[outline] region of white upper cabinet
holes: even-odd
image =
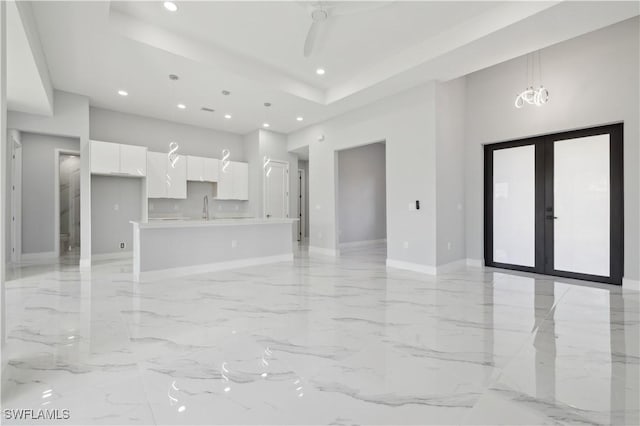
[[[187,181],[204,181],[204,162],[202,157],[193,156],[189,155],[190,156],[186,156],[187,162]]]
[[[187,196],[187,157],[178,155],[178,159],[175,163],[175,167],[172,167],[166,153],[148,152],[147,155],[148,173],[147,178],[147,188],[148,198],[164,198],[185,199]]]
[[[204,158],[203,167],[204,180],[211,182],[217,182],[219,177],[219,160],[211,158]]]
[[[218,178],[218,159],[194,156],[187,156],[187,181],[213,182],[217,182]]]
[[[148,152],[147,157],[148,174],[147,175],[147,186],[148,198],[167,198],[167,186],[166,179],[168,162],[166,153]]]
[[[128,145],[98,141],[91,141],[91,173],[95,174],[114,175],[124,175],[136,177],[142,177],[146,176],[147,162],[146,155],[147,151],[147,147]]]
[[[120,145],[115,143],[91,141],[91,173],[103,174],[118,173],[120,172]]]
[[[120,147],[120,172],[126,174],[144,177],[147,173],[147,147],[128,145],[122,144]]]
[[[233,183],[232,183],[234,199],[241,200],[248,200],[248,163],[234,162],[232,167],[233,177]]]
[[[172,166],[167,157],[167,172],[166,176],[167,186],[167,198],[182,199],[187,199],[187,158],[184,156],[178,155],[178,160]]]
[[[231,161],[225,172],[223,171],[222,162],[219,161],[219,172],[217,188],[217,199],[234,200],[248,200],[248,164],[245,163]]]

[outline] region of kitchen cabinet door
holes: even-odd
[[[204,158],[195,156],[186,156],[187,164],[187,181],[201,181],[205,180],[204,177],[204,170],[203,172],[204,164]]]
[[[120,173],[120,144],[97,141],[91,141],[91,173],[102,174]]]
[[[225,171],[223,171],[222,163],[220,160],[219,165],[219,172],[217,186],[217,199],[233,199],[233,163],[230,163]]]
[[[219,165],[217,159],[209,158],[203,158],[203,173],[204,181],[213,182],[217,182],[219,174]]]
[[[128,174],[134,176],[139,176],[141,177],[146,176],[147,170],[147,148],[142,146],[124,145],[123,143],[120,147],[120,173]]]
[[[187,158],[180,154],[173,167],[170,163],[166,155],[165,156],[167,163],[167,171],[166,175],[167,189],[167,198],[183,199],[187,199]]]
[[[240,162],[233,162],[232,165],[233,183],[232,181],[233,195],[232,199],[243,200],[248,200],[248,164]]]
[[[167,198],[168,194],[167,189],[167,171],[168,161],[166,153],[148,152],[147,155],[147,184],[148,198]]]

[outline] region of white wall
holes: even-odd
[[[55,149],[62,149],[73,151],[79,151],[79,139],[71,138],[22,132],[22,218],[21,222],[22,232],[22,254],[46,253],[52,254],[59,239],[55,234],[55,219],[59,214],[59,206],[55,204]]]
[[[86,97],[59,91],[54,91],[54,116],[43,116],[9,111],[7,117],[8,128],[14,129],[25,132],[77,138],[80,140],[81,164],[81,257],[80,262],[82,266],[90,266],[91,252],[91,201],[89,135],[89,99]]]
[[[525,58],[518,58],[469,75],[467,81],[466,124],[465,128],[466,150],[465,160],[466,236],[467,258],[483,259],[483,144],[624,121],[625,279],[640,280],[640,187],[639,160],[640,156],[639,105],[639,32],[640,18],[634,18],[592,33],[541,50],[543,84],[550,90],[550,102],[539,109],[531,106],[516,110],[513,105],[515,95],[524,89],[525,71]]]
[[[464,179],[464,132],[466,95],[465,78],[460,78],[449,82],[436,84],[436,91],[436,203],[437,265],[442,265],[465,258],[466,254],[465,246]]]
[[[435,85],[430,83],[381,100],[370,105],[290,134],[288,139],[289,151],[309,144],[309,176],[310,246],[331,252],[337,249],[336,228],[336,151],[386,140],[387,218],[388,259],[431,267],[436,265],[436,219],[435,120]],[[421,210],[410,210],[416,200],[421,200]],[[318,141],[319,135],[324,135],[324,141]]]
[[[386,238],[386,202],[385,143],[375,143],[338,152],[338,235],[339,243],[348,243],[381,240]]]
[[[216,158],[221,158],[223,149],[230,149],[230,160],[237,161],[245,161],[243,138],[236,134],[188,125],[157,119],[98,108],[90,107],[90,136],[92,140],[98,140],[135,145],[147,146],[150,151],[161,152],[167,152],[170,141],[176,141],[180,147],[178,153],[186,155],[192,155]]]

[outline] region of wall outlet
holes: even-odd
[[[120,249],[124,249],[126,245],[125,242],[121,242],[120,245]]]
[[[118,211],[119,209],[119,204],[114,204],[114,211]]]
[[[232,248],[236,248],[238,244],[237,241],[238,240],[232,240],[231,242],[231,246]]]
[[[234,206],[236,211],[240,210],[239,209],[239,206],[237,205]]]
[[[452,244],[453,243],[449,242],[447,244],[447,250],[451,250],[452,246]]]
[[[409,247],[409,243],[408,241],[404,241],[403,244],[404,249],[408,249]]]
[[[220,203],[218,206],[218,211],[222,211],[222,206]]]
[[[178,204],[174,204],[173,209],[175,210],[173,211],[177,211],[179,208]]]

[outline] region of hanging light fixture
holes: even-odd
[[[179,161],[180,157],[177,152],[179,148],[179,144],[175,141],[170,141],[169,145],[169,149],[167,155],[169,162],[172,168],[175,168],[178,161]],[[179,79],[178,75],[173,74],[169,74],[169,79],[171,82],[173,97],[175,101],[176,95],[176,83]],[[167,183],[170,185],[171,178],[169,174],[167,174]],[[183,107],[185,106],[179,103],[178,107]],[[175,114],[172,115],[175,117]]]
[[[527,104],[538,106],[542,106],[549,101],[549,91],[542,84],[540,51],[527,55],[527,68],[526,72],[527,80],[527,88],[519,94],[517,95],[514,103],[515,107],[519,109],[523,107]],[[540,85],[536,90],[534,87],[535,61],[537,55],[538,69],[538,78]]]

